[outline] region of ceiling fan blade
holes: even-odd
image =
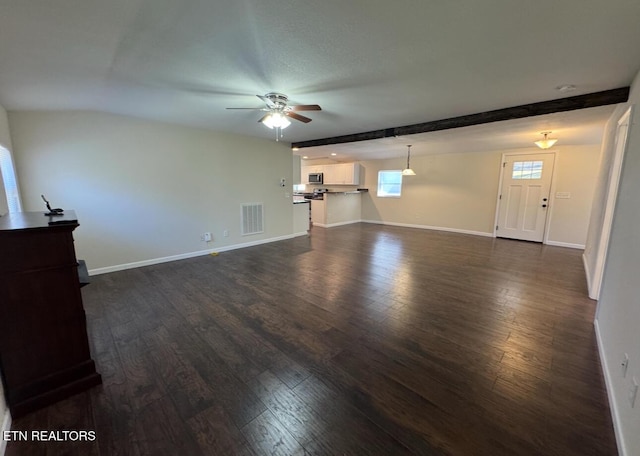
[[[288,117],[292,118],[299,121],[306,123],[309,123],[312,119],[309,118],[295,113],[293,112],[285,112],[284,114]]]
[[[276,106],[276,105],[273,101],[266,97],[261,95],[256,95],[257,97],[267,104],[268,107],[272,108]]]
[[[270,114],[270,113],[265,115],[257,121],[260,123],[263,122]]]
[[[290,111],[320,111],[321,109],[320,105],[315,104],[313,105],[299,105],[289,106]]]

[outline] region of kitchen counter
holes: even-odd
[[[293,202],[293,231],[296,236],[308,234],[308,232],[310,225],[310,204],[309,200],[299,200]]]
[[[333,189],[318,193],[294,193],[294,199],[297,197],[303,197],[307,200],[320,200],[324,199],[322,195],[329,194],[335,195],[340,194],[354,194],[367,193],[369,189],[363,188],[359,188],[355,190],[346,190],[342,191]]]
[[[329,227],[361,222],[361,200],[360,193],[365,193],[362,191],[331,191],[323,193],[323,199],[311,199],[311,214],[313,225],[323,227]]]
[[[342,191],[330,190],[327,192],[325,193],[338,194],[352,194],[367,193],[368,191],[368,189],[355,189],[357,190]]]

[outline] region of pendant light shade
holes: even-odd
[[[544,139],[536,141],[535,142],[535,143],[539,148],[544,149],[548,149],[552,147],[557,141],[557,139],[550,139],[549,140],[548,135],[552,133],[551,131],[546,131],[548,132],[541,132],[542,135],[544,135]]]
[[[402,172],[403,177],[404,176],[415,176],[416,174],[410,167],[410,149],[413,145],[407,145],[408,149],[407,162],[406,170],[405,168]]]

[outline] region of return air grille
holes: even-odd
[[[241,205],[241,213],[242,235],[249,235],[263,233],[264,231],[264,218],[263,203],[246,203]]]

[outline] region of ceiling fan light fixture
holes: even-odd
[[[262,121],[264,125],[271,129],[276,128],[283,129],[289,126],[291,123],[283,113],[279,112],[272,112],[265,117]]]
[[[417,174],[411,169],[410,164],[410,149],[413,145],[407,145],[408,149],[407,160],[407,168],[402,171],[402,175],[405,176],[414,176]]]
[[[549,140],[548,135],[552,133],[551,131],[546,131],[548,132],[541,132],[540,134],[544,135],[544,139],[540,140],[534,142],[538,147],[544,150],[551,148],[558,140],[556,139],[550,139]]]

